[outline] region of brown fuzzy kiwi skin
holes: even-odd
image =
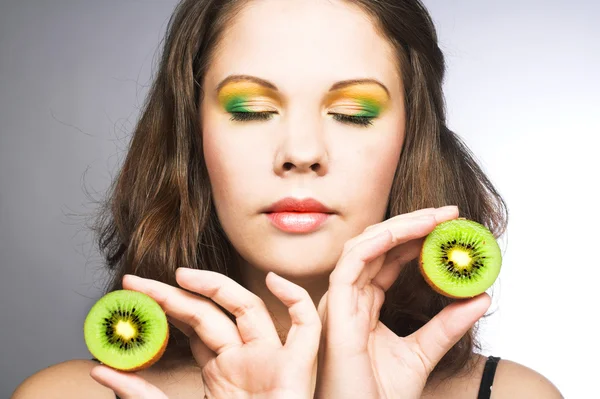
[[[423,263],[423,258],[424,248],[424,244],[423,246],[420,253],[419,260],[419,269],[421,274],[430,287],[436,292],[447,297],[454,299],[460,299],[473,298],[471,297],[458,297],[446,292],[442,290],[438,287],[429,279],[424,270]]]

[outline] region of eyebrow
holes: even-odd
[[[279,91],[276,85],[269,81],[264,79],[249,75],[230,75],[218,84],[216,90],[218,92],[226,85],[233,82],[248,81],[265,87],[274,91]],[[376,79],[365,78],[363,79],[353,79],[341,81],[334,83],[329,90],[330,91],[339,90],[349,86],[361,84],[375,84],[381,87],[390,98],[390,93],[385,85]]]

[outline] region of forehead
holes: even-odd
[[[338,0],[251,0],[235,18],[224,33],[217,52],[207,72],[206,83],[215,85],[226,76],[233,74],[242,74],[259,76],[274,82],[283,90],[300,90],[305,87],[307,81],[321,83],[329,88],[333,81],[357,78],[376,78],[392,89],[399,83],[397,63],[392,45],[378,33],[372,22],[362,10],[346,1]]]

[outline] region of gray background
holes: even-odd
[[[598,313],[592,294],[600,277],[598,255],[593,255],[596,226],[600,221],[597,208],[599,115],[600,29],[597,22],[600,5],[593,1],[565,1],[504,0],[496,2],[425,0],[436,22],[449,67],[446,88],[450,127],[461,133],[507,201],[511,212],[508,233],[502,242],[505,253],[504,269],[495,288],[494,308],[499,311],[483,325],[484,352],[520,362],[549,377],[567,397],[587,397],[596,390],[593,359],[600,356],[590,316]],[[155,65],[158,46],[175,1],[5,0],[0,5],[0,397],[7,397],[24,378],[45,367],[68,359],[89,357],[82,335],[82,322],[89,308],[99,296],[106,276],[85,224],[94,208],[85,191],[100,199],[123,156]]]

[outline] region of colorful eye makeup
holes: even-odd
[[[386,89],[377,83],[359,81],[358,83],[347,83],[333,87],[326,97],[324,103],[328,113],[337,121],[366,127],[372,124],[372,120],[380,116],[389,105],[390,99]],[[231,120],[238,121],[261,120],[267,120],[277,113],[277,108],[282,106],[283,102],[277,90],[255,81],[243,80],[232,80],[221,87],[218,92],[218,100],[224,110],[232,115]]]
[[[351,115],[356,116],[378,117],[389,104],[389,97],[386,91],[378,85],[374,84],[356,84],[335,91],[329,94],[327,101],[334,109],[347,109],[352,112]]]
[[[350,123],[366,127],[372,124],[374,119],[378,118],[384,110],[388,108],[390,100],[386,90],[377,84],[371,83],[357,83],[359,84],[348,85],[343,88],[332,91],[327,98],[326,103],[331,105],[328,113],[333,114],[334,119],[341,122]]]
[[[222,107],[228,112],[251,112],[255,111],[257,106],[262,104],[263,110],[268,102],[274,103],[278,106],[281,102],[279,97],[275,91],[255,83],[254,82],[234,82],[226,84],[218,93],[218,100]],[[274,110],[272,105],[270,109]]]

